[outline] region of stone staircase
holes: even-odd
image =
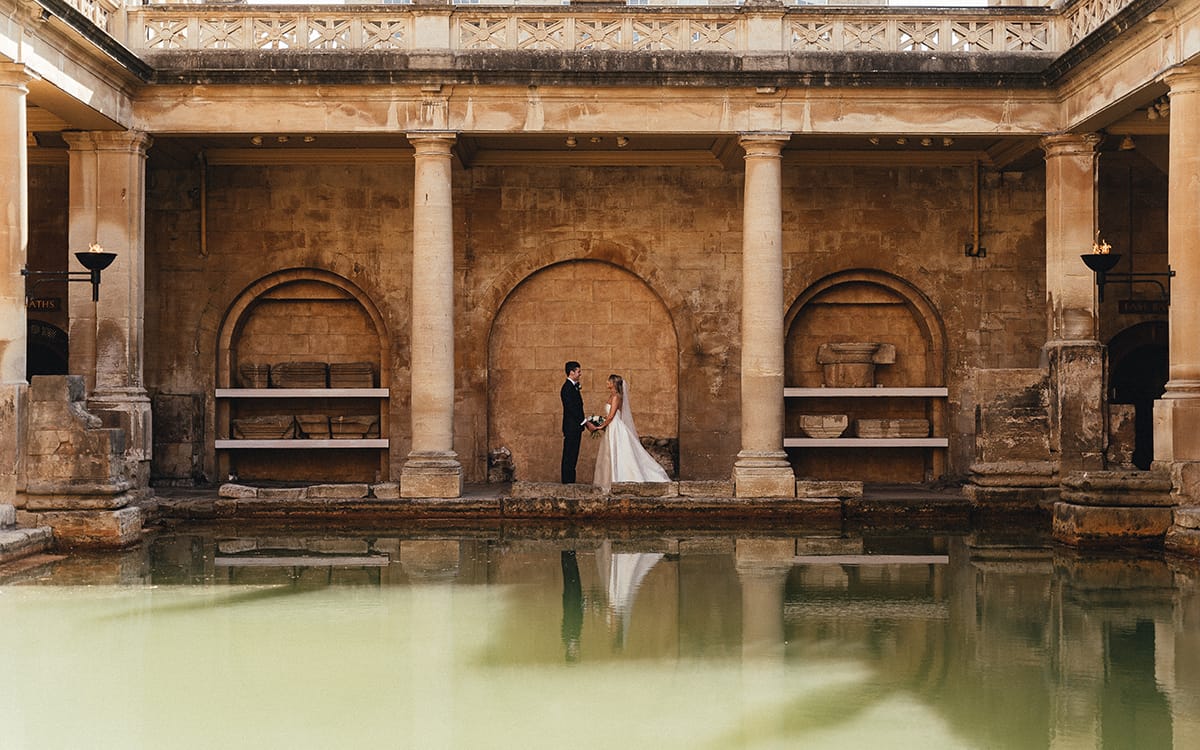
[[[0,565],[16,559],[46,551],[52,543],[52,530],[47,526],[32,528],[16,528],[16,509],[11,505],[0,505]]]

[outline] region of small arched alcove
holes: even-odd
[[[516,285],[503,302],[492,323],[488,352],[488,448],[511,450],[516,480],[559,482],[562,441],[560,388],[565,377],[563,366],[567,360],[579,361],[583,366],[582,391],[586,414],[600,414],[607,397],[605,385],[609,373],[621,374],[629,384],[635,423],[642,437],[668,441],[668,446],[649,446],[661,463],[671,463],[679,432],[678,401],[679,395],[678,338],[669,312],[660,297],[638,276],[609,262],[584,260],[556,263],[535,272]],[[591,482],[598,442],[584,437],[577,469],[578,482]]]
[[[231,304],[218,332],[217,393],[217,441],[220,477],[232,474],[243,480],[338,481],[369,482],[387,478],[388,394],[391,354],[385,324],[377,308],[357,286],[335,274],[317,269],[290,269],[266,276],[248,287]]]
[[[826,370],[820,359],[823,344],[878,343],[894,347],[894,360],[889,356],[875,366],[872,388],[857,388],[851,395],[835,396],[803,390],[804,397],[788,398],[785,421],[785,436],[802,436],[802,415],[847,416],[847,427],[843,438],[865,439],[882,431],[885,437],[872,444],[845,442],[835,446],[805,445],[787,448],[793,468],[799,477],[890,483],[914,483],[936,478],[945,472],[945,447],[920,443],[934,437],[946,442],[945,395],[907,395],[903,389],[945,388],[945,330],[935,309],[922,292],[903,279],[878,271],[861,269],[841,272],[824,278],[809,287],[795,301],[785,318],[785,385],[794,389],[823,389],[828,386]],[[922,421],[929,422],[924,438],[914,437]],[[910,435],[888,442],[891,431]]]

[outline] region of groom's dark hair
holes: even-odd
[[[581,367],[580,363],[575,361],[567,361],[564,368],[566,374],[569,374],[573,370]]]

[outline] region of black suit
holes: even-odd
[[[576,483],[576,470],[583,428],[582,424],[585,418],[582,399],[579,388],[568,378],[564,383],[560,392],[563,408],[562,430],[563,434],[563,446],[561,468],[561,483],[566,484]]]

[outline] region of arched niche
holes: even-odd
[[[222,388],[237,387],[239,364],[269,364],[288,361],[322,361],[332,363],[367,361],[375,363],[380,387],[388,388],[390,345],[385,323],[377,308],[359,288],[341,276],[323,270],[303,268],[276,272],[251,284],[230,305],[218,333],[217,385]]]
[[[390,379],[390,340],[380,311],[358,287],[338,275],[318,269],[301,268],[276,272],[249,285],[231,304],[218,330],[216,383],[218,389],[247,389],[216,399],[216,422],[219,477],[235,474],[242,480],[278,480],[328,482],[369,482],[387,479],[389,471],[388,448],[390,407],[386,394]],[[262,394],[265,383],[243,381],[239,368],[246,364],[271,366],[273,382],[277,365],[290,362],[372,363],[374,371],[372,385],[356,383],[343,392],[325,394],[323,385],[297,389],[296,395]],[[293,419],[298,433],[283,437],[284,445],[239,447],[234,433],[239,421],[265,417]],[[331,441],[335,418],[338,426],[364,424],[360,439]]]
[[[666,305],[642,279],[621,267],[602,261],[584,260],[558,263],[536,271],[517,284],[502,303],[492,323],[488,347],[488,447],[493,450],[504,447],[512,452],[516,480],[559,482],[562,441],[560,388],[565,377],[563,366],[567,360],[578,360],[583,366],[582,389],[586,414],[600,414],[607,397],[605,385],[609,373],[621,374],[629,384],[636,425],[641,436],[677,440],[679,433],[679,396],[678,337]],[[584,437],[576,474],[581,483],[591,482],[598,442]]]
[[[824,385],[822,365],[816,360],[821,344],[856,342],[877,342],[895,346],[895,362],[875,367],[875,385],[890,388],[945,386],[946,338],[942,321],[928,298],[909,282],[887,273],[865,268],[837,273],[815,282],[796,299],[785,317],[785,386],[817,389]],[[904,447],[804,447],[787,449],[796,475],[810,478],[912,483],[936,478],[944,469],[944,449]],[[947,435],[945,400],[906,397],[842,398],[820,397],[788,400],[785,412],[785,435],[801,437],[800,416],[846,414],[850,420],[846,435],[853,435],[855,419],[929,419],[933,436]]]

